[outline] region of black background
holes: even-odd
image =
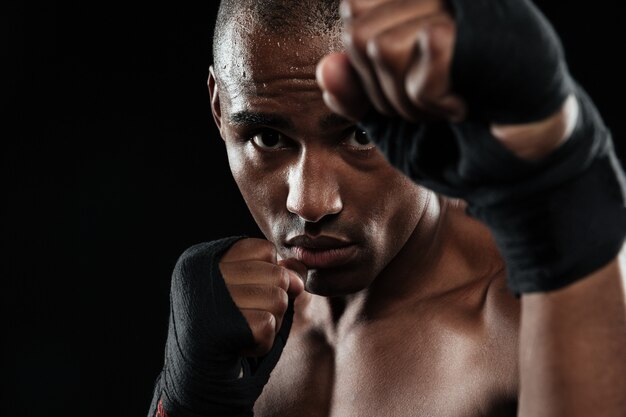
[[[161,367],[166,330],[170,273],[179,254],[191,244],[233,234],[258,234],[228,171],[224,148],[211,119],[206,82],[216,4],[99,3],[78,2],[41,6],[5,3],[2,14],[4,67],[10,72],[3,81],[4,134],[1,143],[4,199],[1,224],[5,244],[2,278],[1,388],[0,416],[145,416],[149,405],[153,382]],[[626,91],[622,75],[626,66],[620,62],[625,30],[617,2],[599,7],[568,2],[565,7],[545,1],[539,2],[563,40],[572,73],[590,93],[613,132],[620,155],[625,151],[620,99]]]

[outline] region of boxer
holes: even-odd
[[[557,34],[538,9],[526,0],[310,0],[223,0],[214,36],[214,61],[208,82],[214,119],[224,142],[232,174],[265,240],[236,236],[196,245],[181,255],[172,276],[170,320],[164,367],[156,383],[149,416],[362,416],[626,416],[626,297],[619,255],[626,231],[623,172],[613,150],[610,133],[584,89],[570,76]]]

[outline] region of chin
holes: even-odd
[[[328,270],[321,270],[313,269],[308,271],[308,274],[305,286],[306,291],[319,296],[332,297],[344,296],[357,293],[365,289],[369,286],[370,282],[364,274],[354,273],[357,271],[342,271],[338,269]]]

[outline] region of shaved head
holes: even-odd
[[[222,0],[218,12],[213,39],[213,48],[214,66],[221,69],[226,65],[226,61],[233,52],[233,35],[245,33],[249,34],[259,30],[269,35],[275,35],[287,37],[299,36],[308,37],[326,36],[330,38],[338,39],[341,26],[339,11],[340,0]]]

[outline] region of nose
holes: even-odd
[[[289,188],[286,206],[288,210],[308,222],[317,222],[327,216],[340,213],[343,208],[343,204],[340,194],[340,189],[336,170],[333,166],[333,158],[329,155],[313,155],[303,152],[300,156],[298,163],[290,169],[288,181]]]

